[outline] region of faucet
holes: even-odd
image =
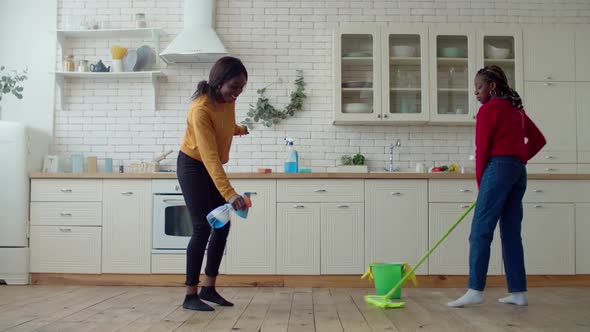
[[[398,138],[395,143],[395,144],[392,143],[389,147],[389,167],[388,169],[386,168],[387,171],[392,172],[399,171],[399,167],[394,167],[393,162],[393,152],[395,147],[399,147],[401,146],[401,142]]]

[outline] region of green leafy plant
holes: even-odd
[[[353,160],[352,156],[348,155],[343,155],[340,159],[341,165],[346,166],[353,165]]]
[[[268,87],[257,90],[259,97],[255,105],[250,104],[250,108],[247,114],[248,117],[241,123],[251,128],[256,123],[261,122],[265,127],[269,127],[295,114],[295,111],[301,111],[303,107],[303,102],[307,96],[304,93],[306,84],[303,77],[302,70],[297,70],[297,77],[294,83],[295,85],[295,91],[291,92],[289,104],[282,110],[280,110],[271,105],[269,99],[265,96],[265,92]]]
[[[18,99],[22,99],[23,97],[22,93],[25,88],[20,84],[27,79],[27,69],[26,69],[20,73],[14,70],[10,72],[5,71],[5,66],[0,66],[0,102],[4,94],[12,94]]]
[[[365,159],[365,158],[362,154],[358,153],[357,154],[353,156],[352,160],[354,165],[364,165]]]

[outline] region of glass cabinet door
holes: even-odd
[[[386,30],[383,35],[382,52],[387,71],[383,75],[383,100],[384,120],[395,121],[409,121],[424,122],[428,120],[428,103],[427,84],[428,80],[427,73],[427,60],[428,53],[427,46],[427,30],[416,27],[405,28],[398,26],[393,29]]]
[[[376,89],[380,83],[379,69],[380,65],[377,43],[378,33],[378,28],[351,28],[339,31],[335,37],[335,85],[335,123],[340,120],[349,121],[372,121],[381,119],[380,101]]]
[[[521,94],[523,94],[523,72],[522,55],[523,51],[522,44],[522,32],[519,26],[501,28],[495,27],[489,28],[480,28],[477,39],[478,55],[477,70],[485,66],[496,65],[503,69],[507,77],[509,86]]]
[[[475,58],[474,46],[472,34],[460,34],[450,30],[441,29],[437,31],[433,29],[431,33],[431,41],[433,45],[431,65],[431,84],[433,84],[433,99],[431,113],[431,120],[442,122],[473,123],[475,112],[475,99],[473,95],[473,81]]]

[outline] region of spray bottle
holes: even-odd
[[[285,173],[297,173],[299,169],[299,160],[298,153],[294,148],[294,140],[290,138],[285,138],[286,144],[288,148],[287,149],[287,157],[284,165],[285,171]]]

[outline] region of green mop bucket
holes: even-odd
[[[376,295],[383,296],[387,294],[394,286],[398,284],[403,277],[408,263],[371,263],[366,272],[362,277],[363,278],[368,277],[373,280],[376,291]],[[392,299],[401,299],[402,289],[400,286],[400,289],[395,292]]]

